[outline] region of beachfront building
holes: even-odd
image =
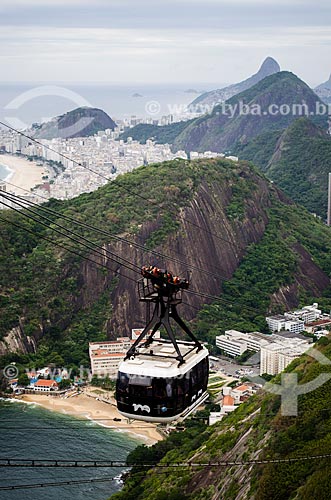
[[[111,378],[115,378],[117,375],[119,364],[123,360],[126,353],[134,341],[127,337],[120,337],[115,341],[93,342],[89,344],[89,354],[90,358],[92,375],[103,377],[109,376]]]
[[[37,392],[47,392],[56,391],[59,389],[58,384],[55,380],[38,379],[30,388]]]
[[[89,354],[90,358],[92,375],[103,377],[109,376],[111,378],[115,378],[117,375],[119,365],[128,350],[144,329],[133,328],[132,331],[132,338],[126,337],[118,337],[116,341],[91,342],[89,345]],[[156,331],[154,338],[160,338],[160,331]]]

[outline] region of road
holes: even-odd
[[[259,376],[259,365],[255,364],[256,365],[240,365],[234,361],[223,358],[219,358],[219,361],[210,360],[210,370],[220,371],[226,375],[231,377],[238,378],[238,380],[246,375],[253,376]],[[241,373],[235,373],[239,371]]]

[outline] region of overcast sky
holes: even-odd
[[[193,84],[234,82],[242,80],[258,69],[263,59],[268,56],[274,57],[284,69],[292,71],[313,86],[328,79],[331,72],[331,0],[119,0],[0,0],[0,82],[39,82],[58,83],[87,82],[136,84],[153,83],[183,83]]]

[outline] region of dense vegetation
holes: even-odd
[[[175,217],[169,212],[184,205],[192,198],[202,173],[196,164],[181,163],[182,169],[175,162],[141,168],[128,175],[120,176],[113,182],[93,193],[81,196],[69,202],[51,201],[45,206],[55,211],[59,215],[48,215],[47,227],[13,212],[4,212],[4,218],[13,224],[0,220],[0,271],[3,276],[0,297],[0,338],[17,325],[19,317],[25,333],[41,339],[37,355],[9,356],[25,363],[29,360],[38,364],[51,363],[63,363],[88,366],[88,342],[105,339],[105,325],[111,314],[111,292],[116,284],[116,278],[107,280],[108,270],[95,267],[95,278],[106,282],[105,288],[88,291],[83,286],[84,259],[71,254],[54,244],[66,245],[92,258],[94,253],[77,244],[73,245],[62,236],[52,231],[55,222],[69,230],[73,230],[99,245],[110,242],[111,238],[86,228],[81,228],[62,218],[61,213],[114,234],[123,233],[133,236],[137,233],[142,222],[152,221],[157,239],[153,238],[153,229],[145,243],[150,248],[161,241],[177,228]],[[89,293],[91,297],[83,303],[82,295]],[[146,200],[138,197],[141,193],[146,193]],[[51,241],[41,240],[44,236]],[[4,358],[2,364],[8,361]]]
[[[299,396],[298,417],[283,417],[280,408],[280,397],[263,392],[252,397],[234,412],[212,427],[205,428],[203,424],[188,423],[188,429],[181,434],[173,434],[164,441],[150,448],[141,446],[129,455],[128,464],[139,462],[158,462],[164,465],[165,469],[155,469],[143,470],[138,467],[133,469],[124,487],[123,491],[112,496],[113,500],[161,500],[166,499],[197,500],[217,498],[224,500],[248,499],[263,500],[284,500],[298,498],[305,500],[310,498],[329,499],[329,458],[282,464],[270,464],[252,467],[232,467],[214,468],[202,467],[197,469],[187,467],[179,472],[165,464],[173,462],[202,462],[230,460],[245,461],[261,458],[269,459],[290,458],[330,453],[331,435],[331,382],[328,381],[312,392]],[[292,363],[285,371],[297,373],[300,385],[312,380],[322,373],[331,373],[330,365],[320,364],[307,354]],[[322,339],[320,349],[327,358],[331,359],[331,339]],[[281,383],[278,376],[273,382]],[[200,436],[196,431],[200,426]]]
[[[244,159],[252,162],[264,172],[275,151],[279,139],[283,132],[282,130],[276,130],[266,132],[259,135],[255,138],[248,142],[238,143],[233,147],[233,153],[242,159]]]
[[[267,176],[271,179],[287,194],[293,199],[305,206],[309,211],[317,213],[325,220],[327,204],[328,174],[330,170],[331,158],[331,137],[312,124],[308,119],[303,118],[295,122],[283,135],[281,139],[280,152],[279,158],[276,154],[267,167],[266,172]]]
[[[271,295],[278,291],[280,287],[291,284],[299,266],[299,257],[294,248],[296,242],[300,242],[310,253],[315,261],[325,272],[329,277],[331,273],[331,242],[329,230],[319,221],[314,219],[300,207],[283,205],[279,203],[274,205],[269,214],[270,221],[262,239],[259,243],[251,246],[241,264],[236,271],[232,279],[224,283],[221,298],[225,301],[204,306],[198,315],[196,327],[201,337],[212,343],[215,336],[227,329],[237,329],[241,331],[261,331],[268,332],[264,314],[269,310]],[[329,296],[329,290],[325,290],[324,308],[327,313],[331,302]],[[302,288],[301,297],[302,306],[309,298]],[[283,308],[274,307],[272,312],[283,312]]]
[[[2,367],[11,360],[23,365],[41,366],[50,363],[72,367],[77,371],[80,365],[88,366],[88,342],[106,339],[106,326],[112,315],[112,296],[118,284],[118,276],[111,266],[109,270],[87,265],[81,258],[53,244],[69,245],[64,237],[52,231],[55,223],[84,236],[99,245],[109,243],[111,238],[87,228],[80,228],[62,217],[70,216],[116,235],[125,233],[131,237],[139,236],[138,241],[148,248],[161,247],[168,237],[181,231],[180,218],[173,214],[191,201],[202,181],[207,181],[211,189],[219,183],[227,188],[231,194],[225,208],[228,224],[237,227],[245,223],[246,207],[256,188],[255,181],[261,178],[251,166],[218,159],[214,160],[190,162],[181,160],[143,167],[129,174],[117,177],[116,181],[90,194],[85,194],[73,200],[64,202],[52,200],[46,205],[57,213],[49,216],[46,227],[35,221],[28,220],[21,214],[5,211],[2,216],[15,226],[0,220],[0,271],[3,278],[0,296],[0,333],[2,337],[12,328],[21,325],[25,334],[38,340],[37,354],[11,354],[1,360]],[[214,344],[214,337],[225,329],[236,328],[244,330],[266,330],[265,313],[270,307],[272,294],[294,281],[299,271],[299,257],[294,246],[299,243],[311,254],[318,265],[328,276],[331,272],[331,244],[328,228],[301,208],[281,203],[274,188],[270,186],[271,205],[268,211],[269,224],[261,241],[249,247],[239,267],[231,279],[223,283],[222,300],[204,307],[194,325],[201,339]],[[98,256],[78,244],[71,244],[76,251],[98,260]],[[303,286],[300,290],[302,300],[310,300]],[[141,223],[148,223],[150,230],[140,233]],[[91,274],[92,285],[87,285],[86,278]],[[136,265],[144,265],[143,258]],[[325,296],[325,308],[329,299]],[[50,242],[39,238],[46,237]]]
[[[326,214],[327,202],[328,174],[330,170],[331,158],[331,137],[305,117],[297,120],[282,133],[278,131],[264,133],[248,143],[235,146],[235,152],[241,158],[252,161],[291,198],[304,206],[310,211],[316,213],[324,219]]]
[[[225,106],[216,106],[212,112],[195,119],[160,127],[149,125],[138,125],[125,133],[122,138],[130,136],[143,142],[152,136],[160,143],[170,142],[174,150],[197,151],[203,151],[207,150],[225,152],[237,148],[241,144],[246,144],[262,134],[284,130],[298,117],[300,110],[296,111],[296,106],[302,106],[303,102],[307,107],[306,113],[314,123],[327,130],[328,115],[317,115],[316,110],[317,103],[322,103],[318,96],[302,81],[292,73],[283,71],[267,77],[249,89],[234,96],[227,101]],[[251,112],[244,112],[240,109],[241,104],[248,105]],[[278,106],[277,112],[270,112],[269,106]],[[280,112],[281,106],[288,106],[288,111]]]
[[[70,111],[49,121],[38,126],[33,127],[34,136],[40,139],[51,139],[59,137],[66,138],[81,137],[85,137],[93,135],[101,131],[108,129],[114,130],[116,124],[107,113],[100,109],[87,107],[81,107]]]
[[[160,126],[148,124],[139,124],[134,127],[127,130],[121,134],[122,135],[118,138],[127,141],[128,137],[131,137],[135,140],[139,142],[144,144],[149,139],[153,139],[156,143],[163,144],[172,144],[175,139],[180,132],[187,126],[188,121],[180,122],[168,125]]]

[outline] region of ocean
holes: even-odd
[[[0,180],[3,180],[7,178],[11,172],[9,169],[0,163]]]
[[[90,106],[102,109],[110,115],[114,120],[128,118],[134,115],[140,118],[145,117],[159,118],[163,115],[175,114],[195,99],[200,93],[218,87],[213,84],[200,85],[196,88],[181,84],[163,85],[137,85],[133,83],[129,85],[83,84],[22,84],[18,83],[8,84],[0,83],[0,119],[15,127],[22,128],[29,126],[34,122],[42,122],[81,106]],[[220,87],[224,86],[220,82]]]
[[[48,411],[32,403],[28,404],[16,402],[9,400],[0,400],[0,433],[1,437],[0,458],[27,459],[112,460],[124,460],[130,452],[141,442],[120,432],[107,429],[87,420],[82,420]],[[57,468],[0,468],[0,486],[40,483],[97,478],[115,478],[121,473],[121,469],[117,468],[75,468],[71,469]],[[107,500],[111,494],[117,491],[121,488],[120,480],[116,479],[108,482],[74,485],[45,487],[36,489],[24,489],[8,491],[0,491],[0,499],[5,500],[19,500],[29,498],[36,500],[84,500]]]

